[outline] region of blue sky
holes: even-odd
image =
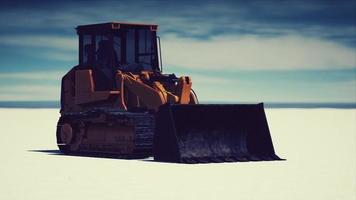
[[[114,21],[158,23],[162,46],[162,53],[165,72],[192,76],[193,86],[201,101],[258,102],[356,102],[356,5],[355,1],[243,1],[141,1],[43,1],[22,2],[18,1],[1,2],[0,11],[0,101],[23,100],[59,100],[60,88],[60,78],[72,67],[77,64],[77,36],[74,28],[78,25]]]

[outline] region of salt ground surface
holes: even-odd
[[[66,156],[56,154],[55,133],[56,122],[59,116],[57,109],[0,109],[0,199],[38,200],[59,199],[164,199],[266,199],[281,200],[292,199],[335,200],[348,199],[352,200],[356,198],[356,109],[267,109],[266,112],[275,148],[279,156],[288,161],[268,162],[256,162],[186,165],[182,164],[159,163],[150,161]]]

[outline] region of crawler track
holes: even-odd
[[[93,109],[93,110],[82,112],[74,112],[62,114],[62,115],[58,122],[57,129],[57,143],[61,152],[68,154],[79,154],[98,155],[130,158],[147,157],[152,156],[153,138],[155,127],[154,116],[151,114],[143,112],[124,112],[116,110],[98,109]],[[88,132],[89,127],[94,125],[98,125],[108,127],[133,127],[133,137],[120,134],[120,129],[117,129],[115,140],[115,143],[109,143],[105,142],[106,137],[109,137],[104,134],[97,136],[97,141],[104,141],[104,142],[87,142]],[[70,143],[65,144],[61,138],[61,129],[64,124],[70,124],[73,129],[73,138]],[[133,148],[127,149],[129,145]]]

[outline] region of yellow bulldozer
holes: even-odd
[[[112,22],[108,23],[96,24],[78,26],[76,30],[79,37],[79,65],[75,66],[62,78],[61,93],[61,116],[57,125],[57,144],[61,152],[74,155],[85,154],[103,156],[109,155],[121,158],[144,158],[153,156],[155,161],[183,163],[203,163],[271,160],[281,160],[275,153],[262,103],[258,104],[199,104],[197,96],[192,88],[192,80],[189,76],[177,77],[173,74],[163,74],[162,69],[160,42],[156,32],[158,26],[153,24],[138,24]]]

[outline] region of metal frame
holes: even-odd
[[[152,38],[152,43],[153,47],[156,52],[155,60],[151,60],[153,66],[153,71],[163,71],[160,67],[158,55],[161,60],[161,56],[158,48],[156,39],[157,37],[156,31],[158,26],[153,24],[135,24],[129,23],[111,22],[113,23],[108,23],[87,25],[79,26],[76,28],[79,39],[79,66],[90,67],[94,64],[89,62],[88,66],[84,66],[83,59],[83,35],[90,35],[92,43],[95,48],[92,48],[90,54],[95,56],[96,40],[95,35],[107,35],[113,46],[113,40],[114,34],[119,34],[121,39],[121,47],[125,47],[121,49],[121,64],[127,63],[126,62],[126,32],[122,30],[132,29],[136,30],[135,31],[135,61],[138,62],[138,54],[139,46],[138,48],[139,43],[138,42],[139,38],[137,29],[148,28],[152,33],[153,31]],[[111,55],[111,59],[114,59],[113,55]],[[93,62],[93,57],[91,61]],[[161,63],[162,66],[162,60]]]

